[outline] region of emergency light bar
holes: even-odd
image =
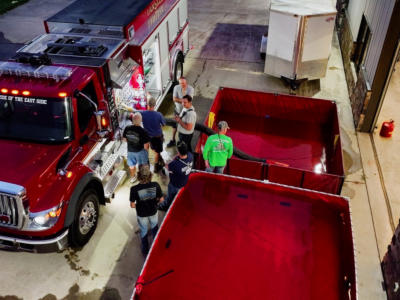
[[[8,75],[22,77],[27,77],[40,78],[51,79],[57,81],[65,80],[69,78],[73,72],[73,68],[54,66],[42,65],[38,67],[33,66],[20,63],[12,62],[0,62],[0,76],[4,75]]]

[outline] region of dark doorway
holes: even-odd
[[[369,44],[371,39],[371,31],[366,20],[365,16],[363,15],[361,22],[356,44],[352,58],[353,61],[357,72],[357,74],[364,62]]]

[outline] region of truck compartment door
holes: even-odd
[[[170,80],[170,74],[169,53],[169,45],[167,29],[167,23],[165,22],[160,25],[159,37],[160,57],[161,69],[161,73],[162,87],[163,91],[166,89]],[[176,10],[174,16],[177,18],[176,14]],[[176,37],[176,31],[174,34],[175,34]]]

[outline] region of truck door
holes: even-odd
[[[152,95],[155,99],[159,99],[162,94],[161,68],[160,49],[160,41],[158,33],[154,39],[150,38],[143,47],[143,62],[145,79],[146,91]]]
[[[77,125],[76,132],[77,136],[82,136],[86,135],[89,137],[95,133],[97,129],[96,119],[94,114],[96,110],[95,104],[98,107],[98,99],[94,85],[93,80],[91,80],[85,87],[80,90],[81,93],[76,93],[76,104],[75,108],[76,114],[76,120],[75,124]],[[88,97],[91,101],[87,100]]]

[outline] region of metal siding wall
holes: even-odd
[[[372,35],[365,62],[366,78],[370,85],[373,82],[378,63],[385,38],[395,2],[395,0],[368,0],[365,12],[365,16],[370,27]]]

